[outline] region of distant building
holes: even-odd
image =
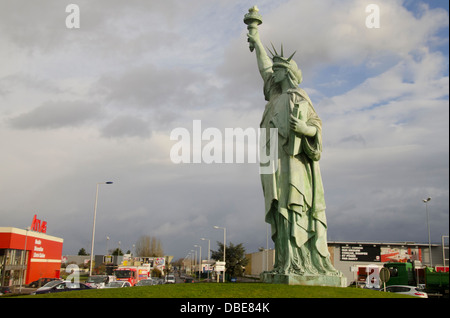
[[[384,263],[393,262],[409,262],[425,266],[430,266],[430,249],[428,244],[409,242],[328,242],[330,254],[334,255],[333,263],[336,269],[340,270],[347,278],[348,283],[356,281],[362,282],[367,274],[364,272],[368,265],[373,265],[382,267]],[[444,266],[443,246],[438,244],[432,244],[431,249],[432,263],[435,268]]]
[[[265,249],[265,250],[249,254],[246,254],[246,257],[249,261],[247,265],[245,266],[245,270],[244,274],[247,276],[259,277],[260,273],[264,271],[268,271],[272,270],[275,260],[275,249],[268,249],[270,250]]]

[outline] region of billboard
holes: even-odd
[[[351,244],[341,245],[340,252],[340,261],[352,261],[373,262],[381,262],[381,250],[379,245],[371,245]]]
[[[407,262],[422,261],[422,250],[418,247],[407,247],[403,246],[397,247],[388,247],[390,246],[381,248],[381,258],[382,262]]]
[[[377,244],[345,244],[340,247],[340,261],[356,261],[373,263],[374,262],[407,262],[422,261],[422,252],[420,248],[416,246],[415,247],[405,246],[381,246]]]

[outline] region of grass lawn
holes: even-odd
[[[254,283],[195,283],[191,284],[172,284],[113,289],[98,289],[82,291],[76,291],[56,293],[41,295],[19,296],[30,298],[229,298],[233,299],[242,298],[404,298],[408,296],[364,289],[350,288],[321,287],[317,286],[294,286],[274,284]]]

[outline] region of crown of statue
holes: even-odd
[[[274,53],[268,48],[267,48],[272,56],[273,66],[279,66],[287,68],[291,68],[292,64],[291,61],[297,51],[293,53],[287,58],[286,59],[283,55],[283,44],[281,44],[281,51],[279,55],[277,51],[271,42],[272,48],[275,53]],[[295,63],[293,60],[292,62]]]
[[[302,74],[295,61],[293,60],[292,59],[296,52],[296,51],[293,53],[287,58],[284,57],[283,46],[281,43],[281,50],[279,55],[272,43],[271,44],[272,48],[274,52],[274,53],[268,48],[267,47],[268,50],[272,56],[273,66],[271,67],[282,67],[288,69],[297,80],[299,84],[300,83],[302,82]]]

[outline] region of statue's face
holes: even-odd
[[[287,74],[287,70],[285,68],[281,67],[274,67],[273,69],[273,73],[272,77],[274,78],[275,83],[279,83],[285,79]]]

